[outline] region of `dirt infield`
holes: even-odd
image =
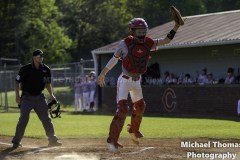
[[[181,147],[181,142],[189,141],[194,142],[203,142],[216,141],[218,140],[198,139],[143,139],[140,146],[138,147],[132,144],[132,142],[128,139],[122,139],[120,140],[124,146],[124,147],[119,154],[115,154],[109,153],[106,147],[105,139],[62,139],[63,146],[59,147],[47,147],[47,143],[48,143],[46,139],[42,139],[24,138],[22,142],[23,146],[14,150],[11,147],[11,137],[0,136],[0,160],[13,160],[17,159],[36,160],[78,160],[76,159],[85,160],[94,160],[98,159],[105,160],[113,160],[117,159],[130,160],[134,159],[139,160],[139,159],[144,160],[148,159],[151,160],[159,159],[170,160],[176,160],[187,159],[187,151],[195,152],[222,153],[229,152],[238,154],[236,159],[239,159],[240,155],[240,151],[238,147],[226,148],[187,148]],[[221,140],[221,142],[226,143],[240,143],[240,140]]]

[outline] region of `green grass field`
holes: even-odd
[[[226,120],[201,119],[189,118],[174,118],[152,117],[144,117],[141,130],[145,135],[146,138],[197,138],[203,137],[208,138],[221,138],[226,139],[233,138],[240,139],[240,123],[238,122]],[[53,121],[57,135],[62,138],[84,138],[88,137],[95,138],[103,138],[107,137],[110,121],[111,123],[112,116],[94,115],[72,115],[67,113],[63,113],[62,118],[54,119]],[[20,113],[0,113],[0,135],[13,136],[18,118]],[[41,138],[45,137],[45,133],[40,121],[34,112],[31,112],[30,120],[25,133],[25,136],[32,137]],[[122,137],[127,137],[126,125],[122,133]],[[128,116],[125,125],[131,120]]]

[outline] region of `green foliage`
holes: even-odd
[[[132,1],[128,0],[54,0],[4,0],[0,2],[0,57],[19,58],[23,64],[27,62],[31,59],[31,52],[37,48],[41,48],[46,54],[45,63],[61,63],[73,61],[78,61],[82,58],[91,58],[91,50],[105,45],[118,40],[128,35],[128,29],[127,25],[130,20],[135,17],[142,17],[146,19],[150,28],[157,26],[172,20],[169,10],[169,5],[175,5],[181,12],[183,16],[195,15],[199,14],[208,13],[239,9],[240,7],[240,0],[234,0],[160,0],[136,0]]]
[[[212,13],[221,11],[236,10],[240,9],[240,1],[238,0],[216,0],[218,1],[214,0],[205,0],[205,5],[208,11],[208,13]]]
[[[2,18],[0,19],[5,19],[6,24],[0,27],[0,31],[2,35],[0,35],[1,41],[7,40],[0,49],[2,54],[1,56],[6,56],[11,57],[20,58],[22,63],[26,63],[30,61],[32,51],[38,48],[42,49],[46,54],[46,62],[49,63],[53,62],[58,63],[65,62],[70,60],[70,56],[67,52],[67,49],[70,48],[72,42],[64,32],[63,28],[59,26],[57,22],[61,16],[61,14],[58,10],[58,8],[55,4],[55,0],[40,0],[36,1],[26,0],[21,0],[19,1],[3,1],[2,9],[5,10]]]
[[[169,8],[171,5],[175,5],[181,12],[183,16],[187,16],[192,15],[204,13],[206,12],[205,6],[202,0],[190,0],[192,1],[186,0],[181,0],[183,1],[176,0],[172,0],[168,1],[164,0],[151,0],[153,1],[145,0],[137,0],[133,1],[126,1],[128,10],[132,13],[133,17],[142,17],[146,19],[149,26],[151,28],[156,26],[167,22],[172,20]]]
[[[64,17],[62,18],[61,22],[67,29],[68,35],[73,39],[77,41],[77,48],[72,50],[72,56],[74,60],[78,60],[81,58],[91,58],[91,54],[90,51],[101,46],[112,42],[117,40],[122,36],[127,34],[127,24],[130,18],[130,14],[126,12],[126,8],[124,2],[124,1],[113,0],[109,1],[83,1],[76,0],[66,1],[60,0],[58,4],[62,12],[66,13]]]

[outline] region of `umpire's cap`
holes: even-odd
[[[33,52],[33,56],[38,56],[39,55],[43,56],[44,54],[42,50],[38,49],[37,49]]]

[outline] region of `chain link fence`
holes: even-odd
[[[59,101],[65,106],[72,106],[74,103],[74,84],[79,77],[84,77],[92,71],[94,71],[94,64],[93,60],[82,60],[79,62],[63,64],[59,64],[47,65],[51,68],[52,78],[52,84],[54,91],[55,94]],[[16,108],[18,106],[15,101],[15,93],[14,89],[15,79],[18,72],[21,67],[21,65],[6,65],[6,63],[1,66],[0,67],[0,110],[7,111],[12,108]],[[45,90],[44,93],[48,93]]]

